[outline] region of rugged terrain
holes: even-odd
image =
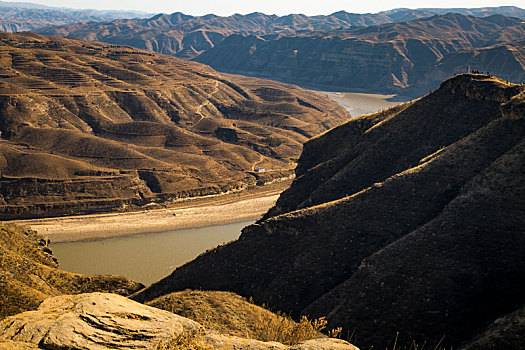
[[[0,1],[0,31],[11,32],[33,31],[36,29],[49,26],[54,26],[70,24],[80,22],[100,22],[128,18],[139,18],[148,16],[148,14],[133,11],[89,10],[78,10],[66,8],[59,8],[30,3],[12,2],[6,2]]]
[[[413,342],[433,347],[439,342],[445,348],[477,343],[491,344],[490,336],[504,344],[503,333],[512,343],[522,333],[523,326],[519,311],[525,301],[522,292],[525,286],[524,242],[525,194],[525,88],[488,75],[463,74],[443,82],[438,90],[419,99],[382,112],[356,118],[306,143],[291,188],[283,193],[275,206],[260,222],[244,229],[239,240],[212,250],[174,271],[171,275],[134,295],[135,300],[146,301],[183,289],[228,290],[295,315],[326,316],[331,327],[343,326],[343,334],[353,334],[357,346],[391,347],[399,331],[398,347]]]
[[[358,14],[341,11],[329,15],[307,16],[300,14],[292,14],[284,16],[268,15],[261,13],[242,15],[237,14],[226,17],[217,16],[212,14],[198,17],[187,15],[182,13],[162,14],[146,19],[135,19],[119,20],[103,23],[80,23],[39,29],[38,33],[90,40],[96,40],[113,44],[126,45],[185,58],[192,58],[212,48],[229,36],[234,34],[243,36],[256,35],[296,34],[305,31],[342,29],[357,26],[366,26],[412,20],[450,12],[483,17],[497,14],[525,18],[525,11],[514,6],[471,8],[441,9],[398,9],[371,14]],[[230,54],[236,52],[234,48]]]
[[[45,298],[65,294],[72,294],[96,292],[110,292],[128,295],[140,289],[143,285],[119,276],[90,276],[77,274],[59,270],[57,261],[48,245],[49,241],[33,232],[13,225],[0,225],[0,319],[23,311],[35,309]]]
[[[232,350],[237,349],[272,350],[359,350],[347,342],[337,339],[321,338],[302,341],[291,346],[275,342],[264,342],[251,339],[225,335],[204,329],[199,323],[169,312],[137,303],[118,295],[103,293],[91,293],[72,296],[68,295],[51,298],[44,301],[36,311],[30,311],[10,317],[0,322],[0,348],[12,349],[18,346],[23,349],[31,349],[35,348],[80,350],[87,349],[105,350],[114,349],[210,349]]]
[[[150,203],[243,190],[250,186],[261,185],[289,178],[306,140],[341,123],[351,117],[344,109],[324,95],[275,82],[220,74],[203,65],[130,48],[30,34],[5,34],[0,34],[0,216],[4,219],[113,211]],[[264,168],[266,172],[255,172],[259,168]]]
[[[348,29],[312,31],[274,35],[231,35],[213,48],[196,57],[196,61],[208,64],[217,70],[264,77],[325,89],[337,90],[360,90],[418,96],[438,87],[442,80],[454,74],[467,72],[469,68],[498,75],[504,79],[518,83],[525,79],[525,27],[521,19],[496,15],[481,18],[453,13],[403,22]]]
[[[88,276],[66,272],[58,269],[58,263],[48,245],[49,241],[33,231],[14,225],[0,225],[0,349],[31,349],[35,348],[100,349],[126,348],[141,349],[187,349],[183,346],[200,345],[199,349],[235,349],[240,346],[256,349],[342,349],[355,350],[356,348],[343,341],[328,338],[319,331],[324,330],[325,322],[304,319],[298,323],[283,315],[276,314],[253,304],[233,293],[217,292],[187,291],[171,294],[152,301],[148,306],[137,303],[123,297],[139,290],[143,285],[118,276]]]

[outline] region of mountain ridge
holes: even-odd
[[[354,14],[342,11],[329,15],[307,16],[299,14],[292,14],[284,16],[268,15],[256,12],[245,15],[237,14],[225,17],[213,15],[197,16],[184,15],[180,13],[168,14],[160,14],[148,19],[128,20],[94,24],[84,23],[41,29],[37,32],[42,34],[72,37],[89,40],[97,40],[113,44],[128,45],[143,49],[177,56],[188,59],[192,58],[215,46],[228,36],[233,34],[246,35],[266,35],[284,33],[293,34],[305,30],[332,30],[357,26],[366,26],[417,19],[450,12],[449,9],[430,9],[414,10],[400,9],[396,11],[385,11],[374,14]],[[513,6],[472,9],[454,9],[455,11],[469,15],[486,16],[499,13],[525,18],[525,11]]]
[[[438,90],[417,100],[377,113],[356,118],[313,139],[306,144],[292,186],[282,194],[275,207],[259,222],[244,229],[239,240],[211,251],[175,270],[171,275],[134,295],[134,300],[145,301],[185,288],[228,290],[296,315],[326,316],[331,327],[343,326],[343,332],[357,333],[356,345],[362,347],[390,346],[399,331],[399,346],[415,343],[437,344],[445,333],[441,346],[462,346],[498,318],[519,309],[524,301],[519,292],[525,283],[523,272],[523,196],[525,88],[487,75],[463,74],[443,82]]]
[[[449,13],[410,21],[349,29],[306,32],[273,36],[251,36],[231,35],[219,44],[198,56],[193,60],[207,64],[221,71],[264,77],[325,89],[352,91],[362,90],[386,93],[394,93],[416,97],[438,87],[440,81],[453,74],[466,72],[470,69],[494,73],[505,79],[518,83],[524,79],[525,73],[523,38],[525,34],[521,19],[495,15],[482,18]],[[485,50],[486,60],[478,59],[478,50]],[[236,48],[234,55],[231,48]]]
[[[73,23],[94,21],[96,22],[109,21],[122,18],[130,18],[145,17],[151,14],[139,11],[109,10],[76,9],[61,7],[53,7],[33,3],[21,2],[6,2],[0,1],[0,30],[8,32],[13,32],[32,31],[44,27],[52,25],[64,25]]]

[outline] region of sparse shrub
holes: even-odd
[[[444,335],[435,346],[436,347],[430,348],[426,348],[427,344],[427,342],[426,341],[421,344],[417,344],[415,340],[411,340],[413,341],[409,345],[405,345],[403,346],[398,344],[398,342],[399,332],[397,332],[393,345],[392,350],[423,350],[427,349],[432,350],[448,350],[447,348],[441,345],[445,337]],[[369,348],[371,349],[375,348],[373,346]],[[388,348],[386,348],[386,350],[391,350]],[[449,349],[452,350],[452,348]]]
[[[276,147],[280,146],[283,142],[283,141],[279,139],[274,137],[268,136],[263,141],[271,147]]]

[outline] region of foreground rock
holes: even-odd
[[[30,343],[21,342],[0,340],[0,350],[29,350],[40,349],[37,345]]]
[[[254,340],[228,336],[206,331],[196,322],[169,312],[144,305],[114,294],[98,293],[92,293],[73,296],[69,295],[50,298],[43,302],[37,310],[23,313],[7,318],[0,323],[0,340],[36,344],[42,348],[57,349],[152,349],[170,342],[173,349],[193,343],[200,343],[204,348],[217,349],[285,349],[308,350],[327,349],[356,350],[353,346],[343,341],[335,339],[315,339],[290,347],[277,343],[267,343]]]

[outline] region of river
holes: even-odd
[[[247,221],[231,224],[199,228],[183,229],[158,233],[144,234],[98,240],[57,243],[50,245],[59,260],[60,268],[67,271],[88,274],[114,274],[121,275],[148,285],[168,275],[177,267],[195,258],[205,251],[238,238],[242,228],[253,223],[255,221]]]
[[[341,105],[349,111],[353,118],[365,114],[373,113],[385,109],[389,108],[403,102],[406,102],[407,100],[395,95],[388,95],[364,93],[334,92],[329,92],[323,91],[322,93],[326,94],[330,98]]]

